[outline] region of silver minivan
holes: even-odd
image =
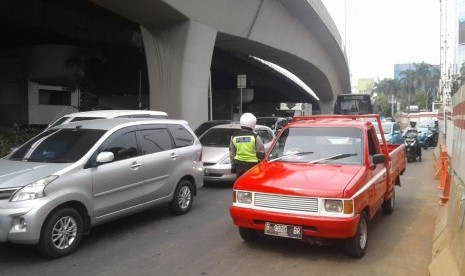
[[[155,205],[167,203],[175,214],[186,214],[190,209],[197,191],[203,184],[203,166],[201,160],[202,147],[197,137],[185,121],[165,119],[100,119],[66,124],[51,128],[35,137],[4,158],[0,159],[0,242],[8,242],[28,244],[37,244],[40,252],[45,255],[56,258],[70,254],[77,248],[83,234],[96,225],[144,210]]]

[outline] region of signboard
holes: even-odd
[[[246,88],[246,75],[238,75],[237,78],[237,88]]]

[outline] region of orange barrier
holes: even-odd
[[[441,159],[440,180],[440,184],[438,188],[443,190],[443,194],[440,198],[439,205],[443,206],[447,203],[449,198],[450,184],[449,163],[447,152],[447,149],[445,145],[441,145],[441,155],[439,159],[440,161]]]
[[[445,174],[447,174],[448,168],[448,160],[447,149],[445,145],[440,145],[440,157],[436,162],[435,169],[435,179],[441,179],[440,184],[438,187],[438,189],[444,190],[445,186]]]
[[[441,157],[439,157],[438,159],[437,157],[434,167],[435,174],[434,175],[434,179],[439,180],[441,177],[442,169],[442,165],[443,161]]]

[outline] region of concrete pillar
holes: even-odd
[[[217,31],[209,26],[193,21],[184,21],[150,27],[141,26],[141,29],[146,56],[150,89],[150,109],[163,111],[167,112],[170,118],[183,119],[188,121],[190,126],[194,128],[208,119],[208,92],[210,69],[212,57]]]

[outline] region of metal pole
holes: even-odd
[[[243,100],[242,96],[243,94],[243,90],[244,89],[240,88],[241,93],[240,94],[240,116],[242,116],[243,109],[242,108],[242,104]]]
[[[142,73],[140,69],[139,70],[139,100],[138,107],[139,105],[139,109],[140,111],[142,106],[141,101],[141,77]]]
[[[209,120],[213,120],[212,110],[213,106],[212,105],[212,93],[211,76],[211,72],[210,70],[209,83],[209,112],[210,110],[209,115]]]

